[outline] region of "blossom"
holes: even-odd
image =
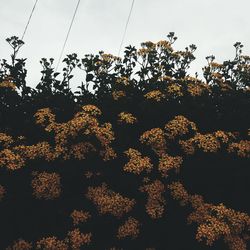
[[[150,162],[150,158],[148,157],[142,157],[142,154],[137,150],[130,148],[128,150],[124,152],[127,156],[129,158],[129,162],[127,162],[123,168],[124,171],[129,172],[136,174],[140,174],[141,172],[146,171],[147,173],[151,172],[151,171],[153,167],[152,163]]]
[[[121,123],[129,124],[133,124],[137,122],[137,118],[132,115],[131,113],[126,112],[122,112],[118,114],[118,122]]]
[[[41,199],[55,199],[59,197],[61,193],[60,175],[56,173],[50,173],[44,172],[38,173],[34,172],[33,175],[34,177],[31,183],[31,185],[33,189],[33,194],[36,198]]]
[[[131,211],[135,204],[135,200],[124,197],[120,194],[113,191],[109,189],[105,183],[104,182],[101,186],[93,187],[88,187],[88,190],[86,196],[89,199],[96,205],[98,209],[101,214],[105,214],[109,213],[117,217],[121,217],[122,215]]]
[[[155,90],[151,91],[145,94],[144,97],[149,100],[153,100],[158,102],[162,101],[166,97],[164,93],[163,93],[159,90]]]
[[[117,238],[122,239],[120,238],[130,237],[134,238],[138,237],[139,231],[139,229],[140,225],[138,220],[132,217],[129,217],[125,222],[125,223],[118,228]]]

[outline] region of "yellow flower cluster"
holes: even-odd
[[[207,245],[211,246],[217,239],[223,238],[228,245],[229,249],[238,250],[246,250],[246,240],[249,239],[250,222],[250,218],[247,214],[233,210],[234,209],[227,208],[222,204],[216,205],[205,203],[201,195],[189,195],[183,186],[180,182],[174,182],[169,185],[172,197],[180,202],[181,205],[185,205],[190,204],[194,211],[189,215],[187,219],[188,223],[192,223],[194,222],[198,224],[196,239],[199,241],[205,240]]]
[[[173,49],[170,42],[165,40],[162,40],[158,42],[157,41],[156,46],[162,49],[167,49],[165,50],[173,51]]]
[[[111,54],[102,53],[101,56],[102,61],[105,62],[112,63],[112,62],[120,59],[120,58],[115,56]]]
[[[157,180],[156,180],[153,182],[142,186],[138,189],[142,192],[146,192],[148,195],[146,206],[146,211],[151,218],[153,219],[157,219],[162,217],[164,213],[165,207],[166,202],[162,194],[165,192],[165,186],[161,181]]]
[[[55,237],[54,236],[52,237],[42,238],[42,239],[36,242],[36,245],[37,249],[46,250],[67,250],[69,249],[67,239],[65,240],[59,240]]]
[[[1,151],[0,152],[0,166],[5,167],[10,170],[15,170],[19,169],[25,165],[25,162],[19,154],[13,152],[13,151],[9,149],[5,149]]]
[[[226,208],[223,204],[215,205],[203,203],[190,215],[193,216],[189,218],[189,221],[198,223],[198,228],[196,236],[197,240],[201,241],[206,238],[206,245],[212,245],[216,239],[217,240],[223,236],[225,242],[228,244],[231,250],[231,245],[235,247],[235,245],[239,247],[238,249],[246,250],[246,244],[244,235],[249,231],[250,227],[250,218],[247,214],[236,211],[232,209]],[[203,216],[205,212],[206,216]]]
[[[0,147],[8,148],[8,147],[12,145],[14,141],[12,137],[4,133],[0,133]]]
[[[171,156],[167,154],[163,154],[159,160],[158,171],[159,169],[159,171],[163,177],[167,177],[168,176],[168,172],[172,169],[175,169],[177,173],[178,172],[179,172],[182,162],[183,162],[182,157],[178,156]]]
[[[92,234],[93,233],[86,233],[88,234],[81,233],[79,229],[78,228],[71,231],[68,234],[68,236],[71,247],[70,249],[75,250],[80,250],[82,246],[83,246],[90,243],[91,242]]]
[[[189,195],[182,184],[179,182],[173,182],[167,186],[170,191],[171,195],[175,201],[176,200],[179,201],[182,206],[186,205],[188,203],[189,199]]]
[[[29,250],[33,249],[32,244],[22,239],[17,240],[19,241],[14,242],[12,246],[7,247],[6,250]]]
[[[124,86],[128,86],[129,84],[129,78],[123,76],[118,78],[117,79],[116,83],[117,83]]]
[[[1,185],[0,186],[0,201],[3,199],[6,192],[5,188]]]
[[[124,197],[120,194],[113,191],[109,189],[105,183],[104,182],[101,186],[95,187],[88,187],[88,190],[86,196],[89,199],[96,205],[98,209],[101,214],[105,214],[109,213],[117,217],[120,217],[132,210],[135,204],[135,200]]]
[[[176,83],[173,83],[167,86],[167,91],[168,95],[172,96],[177,97],[183,96],[182,86]]]
[[[211,62],[209,65],[213,68],[223,68],[224,67],[223,64],[217,63],[215,62]]]
[[[125,222],[125,223],[118,228],[117,238],[120,239],[128,237],[132,237],[133,239],[138,237],[140,231],[139,229],[140,225],[138,220],[132,217],[129,217]]]
[[[154,43],[150,41],[145,41],[147,42],[141,43],[142,48],[140,48],[137,52],[139,56],[145,56],[152,51],[155,50],[156,46],[156,44],[154,44]]]
[[[85,159],[87,154],[91,152],[96,152],[96,149],[91,143],[87,142],[79,142],[81,143],[72,144],[74,145],[70,146],[70,150],[69,151],[71,156],[78,160],[82,160]]]
[[[121,98],[126,96],[126,95],[125,91],[121,91],[120,89],[120,91],[114,90],[112,93],[112,95],[113,99],[117,101],[118,100]]]
[[[164,131],[162,129],[158,128],[153,128],[153,129],[146,131],[141,135],[140,140],[141,143],[148,145],[160,156],[166,152],[167,148]]]
[[[227,151],[230,153],[235,153],[240,157],[245,158],[249,158],[250,156],[250,141],[248,140],[240,140],[237,144],[236,142],[234,143],[230,143],[228,146]]]
[[[56,158],[56,154],[52,151],[51,147],[48,142],[41,142],[36,144],[28,146],[24,145],[21,145],[13,147],[12,150],[22,157],[22,159],[23,161],[32,160],[39,158],[43,158],[47,160],[47,161],[51,161],[55,159]]]
[[[224,237],[224,241],[228,246],[230,250],[247,250],[247,242],[246,244],[247,239],[242,238],[238,236],[232,235],[228,235]]]
[[[165,125],[166,135],[168,139],[174,139],[177,137],[185,135],[191,132],[196,132],[197,130],[197,128],[194,122],[189,121],[187,118],[181,115],[177,115],[179,116],[176,116],[170,121]]]
[[[148,157],[142,157],[142,154],[138,151],[134,149],[130,148],[128,150],[124,152],[127,156],[129,158],[129,162],[124,165],[123,169],[124,171],[136,174],[140,174],[141,172],[146,171],[147,173],[151,172],[151,171],[153,167],[152,163],[150,162],[150,158]]]
[[[100,125],[96,117],[97,116],[101,115],[100,109],[93,105],[86,105],[82,107],[82,111],[78,112],[73,119],[65,123],[55,123],[55,117],[49,109],[40,110],[35,114],[36,122],[44,126],[46,131],[53,132],[55,135],[55,149],[52,154],[57,157],[62,156],[66,160],[73,156],[78,159],[84,159],[87,152],[96,151],[95,147],[91,144],[87,142],[74,144],[74,140],[80,137],[95,137],[100,143],[102,147],[100,154],[104,160],[108,160],[116,157],[114,150],[109,146],[114,139],[114,134],[112,130],[112,125],[109,123],[105,123]]]
[[[197,133],[195,136],[187,140],[179,140],[179,143],[181,147],[186,154],[194,154],[195,150],[196,149],[200,149],[204,152],[209,152],[214,153],[218,152],[218,151],[221,147],[219,140],[212,134],[203,134]]]
[[[199,96],[206,92],[211,92],[211,89],[209,85],[196,78],[189,76],[188,76],[179,80],[181,84],[186,87],[187,93],[185,93],[194,97]]]
[[[34,172],[32,173],[34,177],[32,181],[31,180],[31,185],[33,189],[33,194],[36,198],[41,199],[55,199],[59,197],[61,193],[60,175],[56,173],[52,173],[42,172],[40,173]]]
[[[84,105],[86,106],[82,106],[82,110],[86,113],[93,116],[100,116],[102,113],[100,109],[94,105]]]
[[[199,225],[197,231],[196,238],[198,241],[202,241],[204,237],[206,239],[206,243],[209,247],[210,246],[215,242],[213,241],[217,240],[223,236],[228,234],[230,233],[230,229],[228,225],[224,222],[222,222],[212,217],[211,217],[208,223]]]
[[[153,90],[149,92],[144,95],[144,96],[146,99],[155,101],[159,102],[166,98],[165,94],[163,93],[159,90]]]
[[[215,132],[214,131],[214,136],[218,139],[223,143],[228,143],[229,139],[234,138],[236,137],[231,133],[230,132],[226,132],[219,130]]]
[[[121,123],[129,124],[133,124],[137,122],[137,118],[132,115],[131,113],[126,112],[122,112],[118,114],[118,122]]]
[[[90,243],[92,237],[92,233],[86,233],[86,234],[79,232],[81,231],[77,228],[73,230],[68,232],[67,236],[65,239],[61,240],[54,236],[49,237],[45,237],[35,242],[33,248],[33,244],[26,241],[22,239],[18,239],[20,240],[14,242],[12,246],[7,247],[6,250],[28,250],[35,249],[40,250],[38,249],[45,250],[78,250],[82,249],[83,246]]]
[[[11,90],[15,91],[17,87],[16,86],[15,84],[9,81],[4,81],[0,83],[0,88],[7,88]]]
[[[197,84],[190,84],[190,82],[187,86],[187,90],[189,94],[190,92],[190,95],[195,97],[196,96],[201,96],[203,92],[203,87],[202,89],[201,85]]]
[[[45,126],[47,131],[54,131],[56,144],[55,149],[51,149],[50,145],[46,142],[42,142],[35,145],[27,146],[22,145],[14,147],[10,150],[5,149],[0,152],[0,164],[6,166],[10,169],[17,169],[24,166],[26,160],[29,159],[44,158],[47,160],[54,160],[62,155],[64,159],[69,159],[71,156],[77,159],[85,159],[87,152],[96,151],[95,147],[91,144],[87,142],[68,145],[69,138],[76,138],[80,134],[87,136],[95,136],[100,142],[103,147],[99,154],[106,160],[108,160],[116,157],[116,155],[112,148],[109,146],[114,137],[111,124],[107,123],[100,125],[94,116],[100,115],[101,111],[96,107],[92,105],[87,105],[82,108],[83,112],[78,112],[73,119],[66,123],[59,124],[55,122],[55,116],[51,113],[49,109],[43,109],[38,111],[35,116],[38,124]],[[190,130],[195,131],[197,130],[195,124],[191,122],[183,116],[176,116],[173,120],[165,125],[167,138],[174,138],[178,135],[183,135],[189,132]],[[156,128],[145,132],[141,137],[141,142],[151,145],[154,150],[159,154],[164,154],[166,147],[163,130]],[[211,135],[199,135],[192,139],[197,145],[205,151],[213,151],[218,145],[217,140]],[[221,131],[217,131],[215,134],[215,138],[220,138],[225,142],[228,136]],[[5,144],[11,142],[12,138],[2,133],[1,132],[1,137]],[[187,141],[181,143],[192,150],[192,145]],[[132,117],[121,114],[130,122],[135,121]],[[214,149],[211,150],[209,144],[214,144],[210,146]]]
[[[55,122],[55,116],[51,111],[49,108],[42,108],[44,109],[40,109],[35,113],[34,117],[36,120],[36,124],[42,125],[43,127],[47,127],[46,130],[50,132],[52,128],[51,127],[51,126],[48,127],[49,124],[54,124]]]
[[[71,213],[70,217],[72,218],[74,226],[75,226],[81,223],[87,221],[90,217],[91,219],[91,216],[89,212],[75,210]]]

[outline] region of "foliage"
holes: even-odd
[[[68,55],[63,61],[65,65],[62,74],[54,70],[54,59],[41,58],[42,74],[41,80],[34,89],[26,85],[25,59],[18,59],[17,54],[24,43],[15,36],[6,40],[14,50],[9,64],[6,60],[1,60],[0,79],[0,194],[0,215],[3,238],[1,249],[96,249],[204,249],[208,246],[214,249],[246,250],[248,246],[250,223],[248,197],[249,184],[250,130],[249,104],[250,58],[242,54],[242,43],[235,43],[236,55],[233,60],[217,63],[214,56],[207,57],[208,65],[203,68],[204,78],[192,77],[187,73],[197,47],[191,44],[182,51],[175,51],[173,47],[177,38],[174,33],[169,33],[166,40],[155,43],[148,41],[143,43],[139,49],[131,46],[125,48],[123,59],[100,51],[97,55],[86,55],[81,59],[75,54]],[[85,72],[86,77],[79,87],[79,91],[73,92],[70,86],[73,78],[73,71],[79,68]],[[33,230],[34,222],[37,229]]]

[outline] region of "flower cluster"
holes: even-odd
[[[188,84],[187,87],[188,93],[190,93],[190,95],[195,97],[196,96],[201,96],[203,92],[203,90],[200,85],[196,84]]]
[[[159,102],[166,98],[165,94],[163,93],[159,90],[154,90],[152,91],[151,91],[145,94],[144,96],[146,99],[155,101]]]
[[[112,92],[112,96],[115,101],[119,100],[121,98],[126,96],[126,95],[125,91],[120,90],[118,91],[119,90],[115,90]]]
[[[170,183],[169,187],[172,197],[180,202],[181,205],[185,205],[190,204],[194,211],[190,213],[187,219],[188,223],[196,223],[198,227],[196,235],[196,239],[199,241],[205,240],[207,245],[211,246],[217,239],[223,238],[228,245],[229,249],[238,250],[246,250],[246,240],[249,239],[250,222],[250,218],[247,214],[240,212],[234,210],[226,207],[222,204],[216,205],[205,203],[201,195],[189,195],[186,190],[180,182],[175,182],[171,184]]]
[[[20,240],[14,242],[12,246],[7,247],[6,250],[29,250],[33,249],[33,248],[31,243],[26,241],[22,239],[18,239]]]
[[[128,86],[130,83],[129,82],[129,78],[128,78],[124,76],[120,77],[118,77],[116,81],[116,83],[124,86]]]
[[[13,82],[8,81],[4,81],[0,83],[0,88],[7,88],[13,91],[15,91],[17,87],[16,86]]]
[[[101,53],[101,58],[104,63],[111,63],[115,61],[120,59],[120,58],[115,56],[111,54]]]
[[[39,142],[39,143],[32,145],[21,145],[13,147],[12,150],[21,156],[21,157],[24,162],[28,160],[33,160],[38,158],[42,158],[48,161],[52,161],[56,158],[56,154],[53,151],[49,143],[47,142]]]
[[[142,134],[140,138],[140,142],[144,144],[148,145],[160,156],[165,153],[167,148],[164,132],[162,129],[158,128],[154,128],[152,129],[147,131]]]
[[[125,222],[125,223],[118,228],[117,238],[121,239],[126,237],[130,237],[134,238],[138,237],[139,233],[139,227],[140,225],[138,220],[132,217],[129,217]]]
[[[74,226],[75,225],[77,225],[88,220],[90,217],[91,219],[91,216],[89,212],[75,210],[71,213],[70,217],[72,218]]]
[[[49,131],[51,130],[51,126],[48,126],[55,123],[55,116],[49,108],[42,108],[44,109],[40,109],[35,113],[34,117],[36,120],[36,124],[43,125],[41,126],[46,127],[46,130]]]
[[[177,83],[171,83],[171,84],[167,86],[167,91],[168,95],[174,97],[178,97],[183,96],[183,93],[182,86]]]
[[[24,166],[27,160],[33,160],[39,158],[45,159],[47,161],[53,161],[60,157],[61,157],[65,160],[72,158],[70,157],[80,160],[85,159],[88,153],[97,151],[93,144],[86,140],[90,138],[96,138],[100,143],[101,147],[99,151],[100,156],[106,161],[115,158],[116,154],[110,145],[114,138],[114,134],[112,130],[112,125],[109,123],[105,123],[101,125],[95,117],[101,115],[101,111],[95,105],[86,105],[81,108],[84,110],[77,113],[72,120],[64,123],[55,123],[55,116],[49,108],[42,109],[38,110],[34,116],[36,120],[36,123],[42,125],[47,132],[53,132],[54,136],[55,146],[53,147],[47,142],[42,142],[32,145],[19,144],[23,141],[22,136],[17,138],[18,145],[13,147],[13,138],[3,133],[0,133],[0,146],[5,147],[0,152],[0,166],[3,166],[11,170],[17,170]],[[79,142],[80,137],[83,141]]]
[[[242,140],[237,143],[236,142],[234,143],[229,144],[227,150],[230,153],[235,153],[239,156],[243,158],[249,158],[250,156],[250,141],[248,140]]]
[[[182,184],[179,182],[172,182],[172,183],[168,185],[168,189],[169,189],[171,194],[173,198],[174,199],[180,202],[181,205],[183,206],[187,204],[189,200],[189,195]]]
[[[117,217],[120,217],[132,210],[135,204],[135,200],[124,197],[120,194],[113,191],[109,189],[105,183],[104,182],[101,186],[95,187],[88,187],[88,190],[86,196],[89,199],[96,205],[97,205],[98,209],[101,214],[105,214],[109,213]]]
[[[168,50],[170,51],[174,51],[173,50],[172,46],[170,42],[166,40],[162,40],[156,43],[157,48],[158,47],[162,47],[160,48]]]
[[[87,153],[91,151],[96,151],[95,147],[91,143],[87,141],[74,143],[78,138],[88,138],[93,137],[97,139],[100,143],[102,147],[100,154],[104,160],[108,160],[116,157],[114,150],[109,146],[114,139],[114,134],[112,130],[112,125],[109,123],[105,123],[100,125],[96,117],[101,115],[100,109],[93,105],[85,105],[80,112],[76,113],[73,119],[67,122],[63,123],[55,123],[55,117],[49,109],[41,109],[35,114],[36,122],[44,126],[46,131],[54,133],[55,149],[52,151],[55,158],[62,156],[64,160],[70,159],[72,157],[79,159],[84,159]]]
[[[148,172],[147,173],[151,172],[151,171],[153,167],[152,163],[150,162],[150,158],[148,157],[142,157],[142,155],[139,151],[135,149],[129,148],[128,150],[124,152],[127,156],[129,158],[129,162],[124,165],[123,170],[127,172],[130,172],[135,174],[139,174],[144,171]]]
[[[82,246],[83,246],[90,243],[91,242],[92,234],[93,233],[86,233],[86,234],[79,232],[81,231],[77,228],[72,231],[68,232],[68,236],[71,247],[72,250],[80,250]]]
[[[198,226],[197,235],[196,233],[196,238],[198,241],[202,241],[204,237],[206,240],[206,244],[210,246],[212,245],[215,240],[217,240],[223,236],[228,234],[230,233],[230,229],[228,225],[224,222],[222,222],[212,217],[211,217],[206,224],[202,224]]]
[[[59,240],[55,237],[54,236],[52,237],[42,238],[42,239],[36,242],[36,245],[37,249],[48,250],[67,250],[69,249],[67,239],[63,240]]]
[[[197,130],[197,128],[194,122],[189,121],[187,118],[181,115],[177,116],[176,116],[170,121],[165,125],[165,129],[167,138],[171,139],[175,139],[178,135],[178,137],[188,134],[192,132],[196,132]]]
[[[186,154],[194,154],[195,150],[198,149],[202,150],[203,152],[207,152],[216,153],[221,147],[221,145],[218,139],[212,134],[203,134],[197,133],[195,136],[187,140],[179,140],[179,143],[181,147]]]
[[[247,239],[242,238],[236,235],[237,236],[233,235],[227,235],[224,237],[224,241],[228,246],[230,250],[247,250],[247,242],[246,244]]]
[[[6,148],[10,147],[13,143],[14,141],[12,137],[4,133],[0,133],[0,147]]]
[[[233,139],[237,139],[236,138],[234,134],[230,132],[226,132],[219,130],[213,133],[216,138],[222,143],[226,144],[227,143]]]
[[[179,172],[180,167],[182,163],[183,162],[182,157],[178,156],[171,156],[167,154],[163,154],[159,160],[158,171],[159,169],[159,171],[163,177],[167,177],[168,176],[168,172],[172,169],[175,169],[177,173],[178,172]]]
[[[84,112],[93,116],[100,116],[102,113],[100,109],[94,105],[84,105],[86,106],[82,106],[82,109]]]
[[[52,173],[42,172],[41,173],[33,172],[33,176],[34,176],[33,180],[31,181],[31,185],[33,189],[33,194],[36,198],[41,199],[55,199],[59,197],[61,193],[60,175],[56,173]]]
[[[161,181],[157,180],[156,180],[153,182],[142,186],[138,189],[142,192],[146,192],[148,195],[146,206],[146,211],[151,218],[154,219],[162,218],[165,208],[164,209],[166,202],[162,195],[165,191],[165,186]]]
[[[79,142],[81,143],[72,144],[74,145],[70,146],[70,155],[74,157],[74,158],[78,160],[82,160],[85,159],[87,154],[91,152],[95,152],[97,151],[95,147],[91,143],[87,142]]]
[[[16,170],[22,168],[25,164],[25,162],[23,158],[18,154],[13,152],[13,151],[9,149],[5,149],[1,151],[0,152],[0,166],[3,166],[10,170]]]
[[[137,118],[132,115],[131,113],[126,112],[122,112],[118,114],[118,122],[121,123],[129,124],[133,124],[137,122]]]
[[[210,92],[211,90],[209,85],[196,78],[188,76],[180,80],[186,85],[187,89],[187,94],[188,94],[194,97],[199,96],[206,92]]]
[[[0,201],[3,199],[6,192],[5,188],[1,185],[0,186]]]

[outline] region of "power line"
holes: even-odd
[[[27,23],[24,30],[21,40],[23,40],[26,33],[27,29],[29,25],[33,14],[35,10],[36,6],[38,2],[38,0],[36,0],[34,6],[33,7],[30,15]]]
[[[121,49],[124,42],[124,41],[126,34],[127,30],[131,15],[134,5],[135,0],[132,0],[132,2],[129,14],[127,20],[124,31],[123,35],[119,49],[118,56],[120,56]]]
[[[73,23],[79,6],[81,0],[78,0],[73,16],[68,30],[65,41],[64,42],[60,55],[56,69],[56,71],[57,71],[62,58],[63,53],[68,39]]]

